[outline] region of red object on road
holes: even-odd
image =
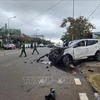
[[[74,70],[72,70],[72,74],[76,74],[76,71]]]

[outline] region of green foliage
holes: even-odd
[[[41,43],[45,45],[50,43],[51,42],[44,39],[37,38],[33,38],[32,42],[37,42],[38,44],[42,44]]]
[[[2,28],[4,27],[0,28],[0,32],[4,29]]]
[[[65,32],[65,34],[64,32],[61,38],[62,41],[67,40],[71,40],[72,39],[72,35]]]
[[[81,16],[79,17],[74,19],[73,17],[69,17],[64,19],[61,25],[61,27],[64,27],[62,28],[66,27],[66,24],[69,23],[71,24],[65,29],[67,29],[67,33],[71,34],[72,35],[73,33],[74,39],[79,39],[84,38],[88,35],[86,34],[91,34],[91,29],[95,29],[95,28],[91,23],[90,24],[86,18],[83,17],[85,16]],[[66,35],[65,33],[64,38],[66,38],[65,34]],[[69,39],[70,39],[70,38],[69,37]]]
[[[0,29],[0,36],[2,36],[2,39],[7,38],[8,31],[3,29],[4,28]]]

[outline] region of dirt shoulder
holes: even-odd
[[[79,68],[83,74],[84,76],[94,89],[96,93],[96,90],[100,95],[100,62],[84,62],[86,63],[82,63],[79,67]]]

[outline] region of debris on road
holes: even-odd
[[[87,71],[91,72],[94,72],[94,69],[90,69]]]
[[[48,54],[46,54],[42,56],[38,59],[37,60],[38,63],[42,58],[47,57],[48,57]]]
[[[98,99],[96,100],[100,100],[100,96],[97,92],[95,94],[94,92],[94,96]]]
[[[47,65],[46,69],[49,68]]]
[[[48,100],[56,100],[55,93],[55,89],[53,88],[50,89],[50,94],[45,96],[45,99]]]
[[[76,74],[76,71],[74,70],[72,70],[72,74]]]
[[[74,68],[76,67],[72,64],[68,65],[72,68]]]
[[[45,64],[51,65],[50,64],[52,63],[49,61],[43,61],[40,63]]]
[[[30,64],[33,64],[33,62],[30,62]]]
[[[29,89],[25,92],[29,92],[33,89]]]
[[[25,86],[20,86],[23,88]]]
[[[52,49],[51,50],[49,53],[42,56],[38,59],[37,60],[38,63],[42,58],[47,57],[48,57],[49,61],[51,61],[52,64],[55,65],[59,64],[60,62],[63,63],[61,60],[63,59],[63,57],[62,59],[65,48],[61,48],[57,47]],[[44,61],[43,63],[45,63]],[[50,63],[49,62],[49,64],[50,64]]]

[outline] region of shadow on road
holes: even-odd
[[[74,68],[73,68],[69,66],[66,67],[62,64],[56,65],[55,67],[59,69],[68,73],[72,73],[73,70],[77,72],[78,74],[80,72],[78,67],[82,64],[90,62],[95,62],[95,60],[91,58],[89,59],[88,59],[76,61],[73,63]]]
[[[40,60],[39,61],[40,63],[51,66],[52,67],[54,67],[58,69],[68,73],[72,73],[73,70],[77,72],[75,73],[80,73],[79,68],[80,65],[86,63],[91,62],[95,62],[94,59],[90,58],[88,59],[76,61],[74,61],[73,66],[75,68],[73,68],[69,66],[65,67],[62,63],[56,64],[58,65],[54,65],[51,63],[50,65],[50,61]],[[36,60],[35,59],[35,61],[36,61]]]

